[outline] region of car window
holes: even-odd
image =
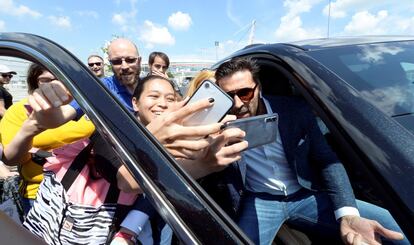
[[[44,65],[57,79],[61,80],[68,89],[100,133],[106,136],[105,139],[111,146],[143,188],[147,197],[164,219],[176,233],[179,238],[185,244],[189,243],[193,244],[204,243],[211,240],[211,233],[215,233],[215,238],[218,243],[232,244],[249,243],[246,237],[201,188],[198,184],[193,181],[177,164],[171,156],[159,143],[136,119],[131,113],[127,111],[89,69],[70,53],[56,44],[38,36],[28,34],[0,33],[0,56],[7,56],[11,55]]]
[[[323,64],[357,90],[361,93],[363,97],[371,102],[387,114],[391,116],[396,116],[414,112],[414,86],[413,82],[414,76],[414,43],[410,42],[403,42],[401,43],[387,43],[351,46],[347,47],[333,48],[309,52],[309,54]]]

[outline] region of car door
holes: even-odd
[[[246,244],[251,243],[230,219],[208,196],[192,178],[188,176],[158,142],[114,97],[81,61],[64,48],[49,40],[35,35],[19,33],[1,33],[0,38],[0,56],[11,56],[42,64],[64,83],[84,111],[95,125],[97,129],[113,147],[116,152],[136,179],[153,205],[161,216],[171,227],[179,239],[186,244],[201,244],[210,243],[213,235],[215,244]]]
[[[355,186],[362,183],[361,187],[365,200],[375,201],[389,210],[410,240],[414,239],[413,227],[414,223],[414,202],[412,188],[406,188],[413,185],[413,161],[414,137],[407,130],[362,98],[357,96],[357,92],[340,78],[307,55],[303,50],[296,47],[276,44],[277,45],[259,45],[252,47],[248,47],[215,64],[214,68],[226,60],[236,57],[249,57],[256,60],[260,67],[260,77],[263,88],[263,95],[300,96],[304,97],[324,124],[335,142],[337,152],[352,177],[359,177],[358,183],[351,179]],[[376,193],[370,197],[370,193]]]

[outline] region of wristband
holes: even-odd
[[[128,240],[134,243],[135,245],[137,241],[136,236],[131,234],[120,231],[115,234],[114,238],[118,237],[121,238]]]

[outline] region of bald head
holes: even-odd
[[[141,58],[139,55],[138,50],[134,43],[127,39],[123,38],[119,38],[112,41],[108,47],[108,56],[110,61],[112,65],[112,69],[116,78],[120,81],[119,82],[125,86],[132,92],[136,86],[139,76],[141,69]]]
[[[108,54],[109,58],[111,58],[111,54],[120,50],[126,50],[131,54],[129,55],[133,55],[137,57],[140,55],[136,46],[133,42],[128,39],[122,38],[117,38],[112,41],[108,47]]]

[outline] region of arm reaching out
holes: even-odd
[[[14,164],[17,162],[23,162],[23,159],[29,157],[28,151],[31,149],[33,137],[47,129],[57,127],[67,122],[76,116],[76,111],[71,106],[67,105],[73,98],[60,81],[55,80],[51,82],[39,85],[39,88],[29,95],[28,101],[32,111],[27,119],[23,124],[19,131],[10,143],[4,150],[4,162],[7,164]]]

